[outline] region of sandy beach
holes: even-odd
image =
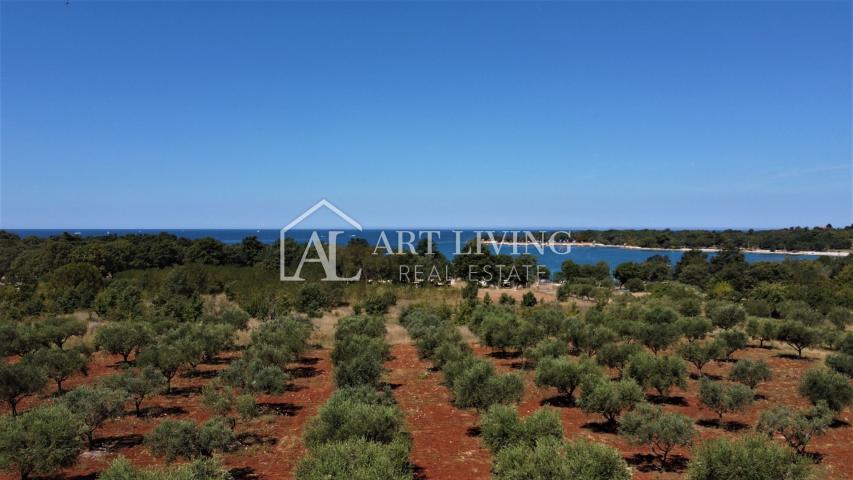
[[[722,249],[716,247],[694,248],[685,247],[675,248],[645,247],[626,245],[621,245],[607,244],[592,242],[548,242],[538,243],[522,241],[516,242],[511,242],[495,241],[484,239],[482,243],[491,245],[508,246],[540,245],[544,247],[558,246],[583,247],[601,247],[653,251],[677,251],[684,252],[692,250],[697,250],[708,253],[716,253]],[[850,255],[850,251],[840,251],[836,250],[828,251],[795,251],[779,250],[757,249],[740,249],[745,253],[795,255],[822,256],[844,257]]]

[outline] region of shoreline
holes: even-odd
[[[706,247],[698,248],[682,247],[674,248],[652,247],[644,247],[628,245],[624,245],[606,244],[594,242],[544,242],[544,243],[521,241],[515,242],[493,241],[485,238],[481,243],[491,245],[496,245],[500,247],[507,246],[519,246],[540,245],[544,247],[564,247],[613,248],[628,249],[632,250],[686,252],[692,250],[696,250],[708,253],[717,253],[722,249],[715,247]],[[799,255],[840,257],[845,257],[850,255],[851,251],[794,251],[759,249],[739,249],[743,253],[767,254],[788,255],[792,256]]]

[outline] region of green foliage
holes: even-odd
[[[751,435],[734,440],[723,438],[709,440],[701,444],[696,451],[690,463],[688,476],[688,480],[780,480],[805,480],[811,477],[810,468],[807,461],[780,445],[762,436]]]
[[[836,412],[839,412],[853,401],[853,388],[845,376],[836,372],[830,370],[818,368],[814,368],[806,371],[802,377],[798,388],[800,393],[815,405],[824,402],[828,408]]]
[[[641,352],[630,358],[626,371],[626,375],[633,379],[641,386],[645,388],[654,388],[662,396],[667,396],[672,387],[677,387],[683,390],[687,389],[687,364],[682,360],[676,357],[668,356],[656,357],[645,352]]]
[[[604,377],[600,367],[593,361],[587,358],[577,361],[565,356],[554,358],[544,358],[538,362],[534,382],[539,387],[555,387],[559,393],[568,397],[573,401],[573,394],[576,388],[585,382],[597,380]]]
[[[177,374],[179,370],[188,364],[188,352],[176,344],[162,343],[161,344],[149,345],[144,348],[138,355],[137,363],[144,367],[149,366],[158,370],[167,380],[166,390],[168,393],[171,389],[171,381]]]
[[[729,373],[729,379],[743,384],[753,389],[761,382],[769,380],[773,377],[770,369],[766,362],[760,360],[754,361],[748,359],[738,360]]]
[[[83,336],[87,331],[88,326],[86,321],[71,318],[55,317],[50,317],[35,324],[36,333],[37,337],[43,341],[51,343],[61,349],[69,338],[73,336]]]
[[[142,315],[143,310],[142,305],[142,291],[132,283],[126,280],[120,279],[113,281],[95,297],[93,308],[100,316],[110,320],[119,321],[123,321],[135,319]]]
[[[750,317],[746,324],[746,331],[749,336],[755,339],[759,340],[759,346],[763,348],[765,343],[771,340],[778,338],[779,322],[771,319]]]
[[[135,351],[138,353],[141,349],[152,341],[152,333],[150,327],[147,323],[139,322],[118,322],[102,326],[96,330],[95,343],[97,349],[106,351],[111,354],[117,354],[122,356],[124,362],[128,364],[130,355]]]
[[[801,410],[793,413],[787,406],[781,405],[776,406],[762,412],[756,427],[757,431],[766,435],[771,438],[775,435],[781,435],[792,448],[799,454],[804,454],[808,443],[816,436],[823,434],[833,421],[833,413],[822,401],[819,404],[808,410]]]
[[[382,292],[369,294],[364,300],[361,306],[368,315],[384,315],[390,307],[396,304],[397,298],[395,294],[391,291]]]
[[[546,358],[556,358],[561,356],[568,355],[568,347],[566,342],[553,338],[547,338],[538,342],[533,348],[528,351],[528,356],[535,361],[540,361]]]
[[[342,341],[346,338],[356,335],[361,335],[367,337],[382,339],[386,333],[386,328],[383,317],[371,315],[352,315],[339,319],[335,331],[335,341]]]
[[[155,368],[149,366],[143,368],[127,370],[120,374],[105,378],[103,384],[109,388],[124,391],[128,398],[133,402],[135,409],[135,414],[141,417],[141,403],[146,399],[154,396],[164,391],[167,386],[167,379]]]
[[[112,461],[108,468],[101,472],[98,476],[98,480],[158,480],[162,479],[175,480],[231,480],[231,474],[214,458],[197,458],[186,464],[175,466],[139,468],[125,457],[119,457]]]
[[[603,415],[609,423],[614,423],[622,412],[630,409],[645,400],[642,389],[633,379],[623,379],[618,381],[599,380],[590,382],[583,385],[578,403],[582,410],[588,413],[597,413]]]
[[[702,368],[713,360],[723,355],[723,347],[721,342],[713,341],[707,341],[703,343],[698,342],[683,344],[678,350],[679,356],[686,361],[694,365],[697,369],[700,375],[703,375]]]
[[[568,443],[551,438],[546,438],[539,441],[534,448],[524,444],[517,444],[501,450],[496,456],[493,479],[499,480],[558,479],[587,480],[629,480],[631,476],[629,469],[617,450],[610,446],[582,441]]]
[[[703,339],[712,329],[712,324],[708,319],[701,317],[682,317],[676,324],[678,329],[691,343],[697,340]]]
[[[102,287],[103,283],[103,278],[97,267],[87,263],[72,263],[59,267],[46,277],[45,296],[49,311],[69,313],[79,309],[84,309],[90,307],[95,297]]]
[[[7,364],[0,361],[0,399],[9,403],[11,410],[13,416],[17,414],[17,404],[24,398],[41,392],[47,384],[48,378],[43,370],[31,362],[21,362],[14,364]]]
[[[621,377],[625,368],[630,358],[643,350],[642,346],[635,343],[609,343],[602,346],[596,354],[596,359],[599,364],[607,367],[616,369]]]
[[[305,429],[304,436],[305,445],[312,449],[328,443],[341,442],[357,439],[364,439],[375,443],[390,444],[403,434],[404,422],[402,412],[394,405],[363,402],[351,395],[334,396],[321,407],[317,415],[310,419]]]
[[[535,296],[532,292],[525,292],[522,297],[521,305],[524,307],[532,307],[536,306],[538,302]]]
[[[737,412],[752,404],[754,400],[754,394],[753,390],[746,386],[741,384],[732,384],[726,385],[720,382],[716,382],[706,379],[702,379],[700,383],[699,398],[700,402],[715,412],[721,421],[725,413]]]
[[[34,408],[19,416],[0,416],[0,469],[7,471],[16,471],[22,480],[28,479],[31,474],[49,474],[60,468],[72,465],[83,448],[79,435],[80,426],[77,420],[63,405],[47,405]]]
[[[81,426],[81,430],[87,441],[90,451],[94,446],[94,431],[109,419],[119,416],[124,412],[124,404],[127,397],[125,392],[121,390],[116,390],[101,386],[81,386],[69,392],[63,396],[61,401],[73,415],[79,419]]]
[[[747,347],[748,340],[746,334],[739,330],[723,330],[717,334],[715,341],[717,342],[725,359],[728,360],[735,351],[743,349]]]
[[[399,441],[388,445],[371,442],[363,439],[354,439],[343,442],[329,443],[313,449],[299,461],[295,475],[296,480],[321,480],[338,479],[359,480],[411,480],[413,476],[408,462],[409,446],[408,442]]]
[[[743,323],[746,319],[746,312],[741,306],[726,302],[721,302],[714,305],[710,308],[710,316],[713,326],[724,329],[731,329]]]
[[[48,378],[55,381],[57,385],[57,391],[59,394],[63,393],[62,383],[76,373],[86,374],[88,371],[87,367],[89,359],[85,351],[78,349],[63,350],[58,348],[44,348],[36,351],[25,356],[22,361],[32,364],[41,369]]]
[[[530,448],[534,447],[537,441],[542,438],[551,437],[559,440],[563,438],[563,430],[559,416],[554,409],[539,409],[525,418],[519,418],[517,411],[512,407],[504,405],[493,405],[482,418],[480,425],[482,439],[488,448],[495,454],[507,447],[518,444],[523,444]]]
[[[776,335],[776,339],[785,342],[796,350],[798,357],[802,357],[802,351],[806,348],[815,345],[819,338],[819,332],[815,329],[807,326],[802,323],[792,320],[785,320],[778,328]]]
[[[214,418],[199,426],[194,421],[164,420],[151,432],[145,438],[145,443],[154,455],[164,456],[169,463],[179,458],[194,459],[200,457],[211,457],[214,451],[226,450],[236,439],[233,433],[222,419]]]
[[[228,386],[218,379],[214,379],[202,388],[202,404],[206,407],[211,410],[214,416],[224,418],[227,420],[232,430],[235,428],[237,417],[246,420],[253,418],[257,415],[257,409],[254,397],[248,394],[238,395]]]
[[[622,418],[619,432],[628,438],[632,443],[649,445],[653,453],[661,457],[661,461],[665,465],[672,449],[679,445],[684,446],[690,445],[695,434],[692,419],[685,415],[665,411],[660,407],[647,404],[641,404],[632,411],[625,414]]]
[[[285,392],[290,376],[277,366],[267,364],[256,358],[244,358],[233,361],[220,375],[223,381],[227,384],[245,391],[255,393],[278,394]]]
[[[474,408],[478,410],[484,410],[495,404],[510,404],[519,402],[523,393],[523,380],[517,374],[496,374],[492,363],[486,360],[477,359],[465,364],[458,374],[450,374],[451,388],[453,395],[453,403],[460,408]],[[452,364],[445,369],[447,378],[447,370]]]
[[[642,322],[636,337],[640,341],[655,353],[671,345],[680,337],[681,333],[677,327],[677,323],[679,319],[678,314],[673,310],[668,308],[655,306],[644,311],[642,315]]]

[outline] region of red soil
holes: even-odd
[[[416,349],[411,344],[399,344],[392,347],[393,359],[386,363],[389,382],[395,386],[394,394],[405,416],[413,441],[411,460],[416,467],[419,478],[434,480],[461,480],[489,479],[491,464],[490,454],[472,433],[478,424],[478,416],[473,412],[461,410],[452,406],[450,393],[442,383],[442,373],[430,371],[431,364],[418,358]]]
[[[245,446],[237,451],[224,454],[221,459],[237,478],[291,479],[296,465],[304,452],[301,435],[303,425],[331,395],[333,387],[328,349],[310,351],[300,363],[292,366],[291,371],[294,377],[287,392],[280,395],[262,395],[257,398],[263,416],[247,424],[238,423],[237,432]],[[220,370],[228,366],[223,362],[216,365],[201,365],[197,375],[179,374],[172,382],[173,392],[144,401],[142,405],[144,416],[139,419],[132,413],[107,423],[95,432],[96,448],[90,452],[84,452],[74,466],[58,473],[54,478],[93,478],[119,455],[125,456],[138,465],[163,465],[163,459],[152,456],[142,444],[143,437],[164,419],[191,419],[201,423],[212,415],[200,403],[199,389],[211,378],[209,372]],[[101,377],[118,373],[120,357],[98,353],[93,356],[88,377],[76,376],[63,385],[65,389],[92,382]],[[23,411],[46,399],[27,398],[18,408]],[[16,475],[0,474],[0,479],[13,479]],[[3,413],[8,413],[8,406],[4,406]]]
[[[761,411],[780,404],[799,408],[808,406],[808,402],[797,393],[798,382],[804,371],[819,364],[817,359],[797,359],[781,357],[779,350],[751,348],[734,353],[733,358],[761,359],[767,362],[774,375],[772,380],[761,384],[756,388],[758,398],[754,404],[742,412],[724,415],[724,422],[729,428],[715,426],[716,414],[701,405],[698,399],[698,380],[689,379],[687,392],[676,389],[670,392],[670,402],[662,405],[665,409],[687,415],[695,419],[698,434],[694,446],[708,439],[722,436],[735,437],[749,432],[755,425]],[[634,479],[641,480],[686,478],[686,464],[690,456],[690,449],[678,448],[671,454],[673,461],[667,472],[660,472],[658,461],[651,456],[648,447],[631,445],[614,432],[602,431],[603,418],[593,414],[586,414],[576,407],[564,405],[555,389],[539,388],[533,383],[534,369],[518,370],[520,358],[497,358],[491,357],[500,370],[522,373],[525,378],[525,395],[518,409],[522,415],[527,415],[543,405],[557,405],[567,438],[583,438],[617,447],[634,471]],[[807,451],[819,460],[818,469],[823,471],[827,479],[853,479],[853,429],[850,408],[836,416],[836,423],[825,434],[814,439],[809,445]],[[725,377],[733,363],[714,362],[703,369],[706,374]],[[475,350],[482,355],[489,355],[493,351],[487,347],[475,346]]]

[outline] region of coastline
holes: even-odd
[[[546,242],[542,243],[522,241],[515,242],[493,241],[485,238],[481,243],[491,245],[510,246],[540,245],[544,247],[560,246],[598,248],[602,247],[607,248],[615,248],[635,250],[654,251],[661,251],[686,252],[692,250],[696,250],[708,253],[715,253],[720,252],[721,248],[711,247],[696,248],[682,247],[677,248],[645,247],[626,245],[606,244],[594,242]],[[792,255],[843,257],[850,255],[851,251],[795,251],[779,250],[757,249],[741,249],[740,251],[744,253]]]

